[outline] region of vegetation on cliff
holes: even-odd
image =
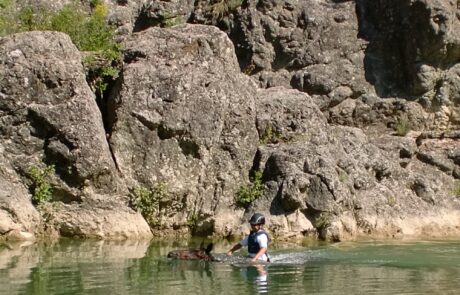
[[[151,189],[141,186],[134,188],[133,193],[131,200],[134,208],[141,213],[151,228],[157,228],[161,226],[161,220],[164,213],[164,206],[162,206],[164,201],[169,198],[169,194],[166,183],[162,182],[157,182]]]
[[[50,182],[50,177],[54,174],[55,170],[54,165],[50,165],[43,169],[41,169],[35,166],[31,166],[29,171],[32,182],[30,188],[32,192],[32,200],[33,204],[37,206],[43,203],[51,200],[53,192],[53,188]]]
[[[111,26],[107,21],[108,7],[99,1],[93,0],[89,1],[88,7],[79,1],[75,1],[55,11],[51,10],[43,4],[30,3],[26,4],[13,0],[0,0],[0,36],[3,36],[20,32],[31,31],[59,31],[67,34],[80,51],[85,52],[84,64],[88,69],[88,81],[93,90],[96,94],[101,95],[106,90],[108,82],[118,76],[118,72],[117,65],[121,57],[120,45],[115,41],[115,27]]]
[[[251,184],[245,186],[241,186],[237,192],[234,200],[236,205],[240,207],[246,207],[259,197],[262,196],[265,191],[265,187],[262,181],[263,171],[256,171],[252,180]]]

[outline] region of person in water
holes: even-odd
[[[261,261],[270,262],[268,254],[268,248],[269,238],[267,232],[263,228],[265,222],[265,218],[261,213],[256,213],[250,218],[249,222],[251,226],[251,231],[247,237],[236,244],[227,252],[227,255],[230,256],[236,251],[244,246],[248,246],[248,252],[252,262]]]

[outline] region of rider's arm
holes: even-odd
[[[260,249],[259,250],[256,254],[251,260],[253,261],[251,262],[255,262],[263,255],[268,251],[268,237],[266,234],[262,234],[257,237],[257,241],[259,245]]]
[[[234,253],[233,252],[238,250],[242,247],[241,243],[237,243],[239,244],[235,244],[227,253],[228,256],[230,256]]]
[[[259,251],[257,253],[251,260],[252,262],[256,262],[258,259],[260,257],[267,252],[267,248],[265,247],[261,247]]]

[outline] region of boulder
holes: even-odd
[[[124,203],[126,208],[128,192],[120,179],[108,145],[100,111],[96,103],[94,95],[86,82],[80,53],[67,35],[55,32],[28,32],[2,38],[0,42],[0,74],[3,78],[0,82],[0,114],[1,118],[0,135],[2,139],[0,145],[6,164],[13,168],[5,172],[7,178],[21,178],[20,183],[24,184],[30,189],[15,190],[11,192],[2,193],[2,201],[9,203],[8,198],[15,198],[21,202],[16,205],[23,208],[31,208],[30,193],[33,193],[33,178],[30,168],[35,167],[42,171],[47,167],[54,166],[55,173],[47,180],[53,186],[53,195],[51,201],[66,203],[73,207],[95,198],[110,199],[114,207]],[[134,233],[149,232],[144,220],[138,214],[137,225],[130,216],[130,222],[124,225],[128,232],[131,223]],[[120,215],[132,213],[120,213],[116,215],[109,215],[108,219],[113,218],[112,230],[107,226],[105,230],[116,232]],[[94,194],[84,194],[85,187],[90,187]],[[33,222],[33,218],[21,227],[29,227],[28,223]],[[143,231],[137,230],[139,226],[145,226]],[[30,209],[36,218],[37,211]]]
[[[232,44],[225,34],[213,26],[183,25],[171,29],[151,28],[133,35],[124,42],[125,60],[123,76],[109,100],[111,123],[110,143],[116,163],[130,188],[143,187],[151,189],[158,183],[164,183],[169,191],[169,200],[165,200],[164,211],[158,218],[162,219],[160,228],[185,227],[192,217],[210,233],[221,226],[213,221],[215,215],[232,210],[233,196],[240,183],[247,181],[259,137],[254,127],[256,87],[252,80],[240,72]]]

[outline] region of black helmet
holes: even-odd
[[[250,224],[252,225],[261,224],[265,224],[265,218],[262,214],[258,213],[254,213],[256,214],[253,214],[249,221]]]

